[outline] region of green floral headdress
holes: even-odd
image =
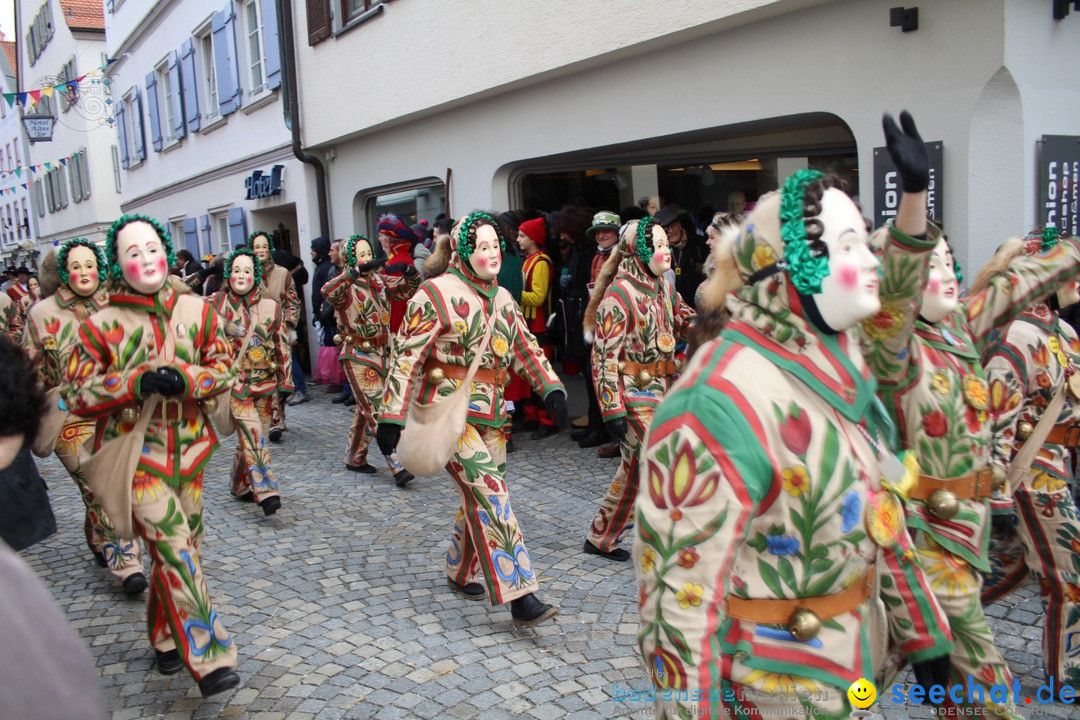
[[[1052,248],[1057,244],[1059,237],[1059,229],[1055,226],[1047,226],[1042,233],[1041,248],[1043,252],[1047,251]]]
[[[368,243],[369,247],[374,255],[374,248],[369,238],[362,234],[354,234],[347,239],[344,244],[344,254],[348,269],[355,268],[357,264],[355,245],[358,240],[363,240]]]
[[[268,242],[268,248],[271,253],[275,250],[275,245],[273,237],[271,233],[263,230],[256,230],[249,235],[246,242],[246,246],[254,250],[253,243],[255,238],[261,236],[266,237]]]
[[[651,228],[659,224],[658,218],[647,216],[638,221],[637,231],[635,237],[634,250],[641,262],[645,264],[649,263],[654,253],[654,249],[652,245]]]
[[[506,243],[498,223],[492,216],[484,212],[475,212],[467,216],[461,223],[458,234],[456,252],[463,262],[467,262],[475,248],[469,244],[469,231],[477,221],[488,220],[495,230],[500,243],[500,248],[504,253],[506,249]]]
[[[71,250],[77,247],[84,247],[93,251],[99,269],[103,276],[99,277],[99,282],[104,283],[108,276],[108,270],[104,254],[99,246],[86,238],[75,238],[63,243],[57,255],[57,265],[58,275],[61,281],[66,286],[69,282],[69,273],[66,267],[67,258]]]
[[[254,271],[254,287],[256,287],[261,283],[262,275],[261,261],[251,248],[243,246],[234,249],[227,257],[225,265],[225,278],[226,284],[231,274],[233,261],[240,256],[246,256],[253,259]]]
[[[786,264],[786,271],[797,291],[804,295],[813,295],[821,292],[823,279],[829,274],[828,259],[826,255],[817,256],[812,251],[807,237],[804,219],[806,189],[814,181],[825,176],[821,172],[814,170],[800,170],[787,179],[782,190],[780,210],[781,237],[784,247],[784,260]]]
[[[167,260],[169,267],[176,266],[177,260],[173,248],[170,235],[162,223],[156,219],[142,214],[126,214],[113,223],[106,235],[105,254],[107,262],[107,270],[111,279],[115,282],[119,282],[123,277],[122,271],[118,259],[117,234],[127,225],[133,222],[140,221],[148,223],[154,228],[162,242],[167,254]]]

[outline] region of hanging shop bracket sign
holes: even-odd
[[[874,148],[873,168],[874,178],[874,226],[879,227],[896,216],[902,192],[898,170],[893,163],[885,147]],[[927,215],[938,224],[944,220],[943,199],[943,142],[939,141],[925,142],[930,162],[930,179],[927,191]]]
[[[1045,135],[1037,143],[1038,171],[1038,203],[1035,222],[1040,226],[1055,226],[1064,234],[1076,236],[1080,233],[1080,194],[1077,189],[1080,184],[1080,136],[1057,136]]]

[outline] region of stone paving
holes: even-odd
[[[113,720],[231,717],[264,719],[409,718],[467,719],[652,717],[651,704],[614,699],[614,688],[644,690],[649,682],[635,649],[637,612],[633,567],[582,554],[582,540],[617,465],[571,443],[566,432],[541,442],[519,435],[517,452],[509,456],[509,490],[541,583],[540,597],[561,608],[555,620],[527,630],[513,627],[508,609],[460,599],[445,587],[444,558],[457,495],[448,477],[419,478],[403,490],[396,489],[371,443],[378,476],[346,472],[343,461],[350,410],[329,403],[330,396],[315,386],[310,403],[288,409],[289,432],[271,452],[283,492],[283,509],[273,518],[264,518],[259,508],[232,500],[227,488],[234,441],[225,441],[206,470],[204,564],[214,602],[239,648],[241,687],[204,701],[187,672],[168,677],[157,674],[145,633],[145,600],[126,600],[111,576],[95,565],[83,543],[81,505],[74,487],[55,458],[40,462],[61,530],[56,535],[22,553],[92,650]],[[1001,647],[1028,696],[1041,684],[1040,603],[1030,586],[988,610]],[[923,708],[883,703],[873,709],[884,718],[931,717]],[[1025,712],[1032,718],[1076,718],[1075,707],[1056,705]]]

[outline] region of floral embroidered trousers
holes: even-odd
[[[982,575],[964,560],[940,546],[924,532],[912,530],[915,537],[916,552],[930,586],[948,619],[955,646],[950,656],[952,682],[967,685],[969,676],[974,686],[982,688],[983,702],[974,705],[986,707],[992,716],[999,703],[990,698],[990,687],[996,685],[1012,685],[1013,677],[1005,660],[996,646],[980,601],[980,596],[983,580]],[[1018,720],[1023,718],[1011,700],[1004,704],[1005,714],[997,716]]]
[[[639,470],[638,457],[642,441],[652,421],[656,405],[645,405],[627,406],[627,431],[620,443],[621,463],[592,523],[587,540],[602,551],[608,552],[616,548],[622,540],[634,527],[634,506],[637,497],[639,482]]]
[[[516,518],[511,508],[505,479],[506,461],[506,440],[501,428],[470,424],[459,440],[457,450],[447,466],[460,495],[461,503],[456,513],[447,556],[446,571],[449,579],[460,585],[479,583],[485,586],[492,605],[502,604],[534,592],[538,589],[538,582]]]
[[[278,429],[284,431],[288,429],[285,423],[285,410],[286,404],[283,397],[280,393],[274,392],[272,396],[270,419],[268,430]]]
[[[231,481],[233,496],[240,497],[251,491],[256,504],[266,498],[280,495],[278,483],[272,470],[265,429],[270,418],[273,402],[273,394],[261,397],[239,399],[234,396],[230,397],[231,411],[237,433],[237,443]]]
[[[993,535],[991,541],[991,571],[982,594],[983,603],[993,602],[1005,596],[1024,583],[1029,573],[1037,581],[1044,610],[1043,655],[1046,674],[1055,678],[1055,687],[1070,685],[1080,694],[1080,520],[1068,486],[1064,481],[1039,473],[1047,482],[1046,491],[1033,490],[1025,482],[1013,492],[1018,524],[1012,532]]]
[[[346,456],[346,464],[352,466],[361,466],[367,463],[368,446],[374,436],[377,425],[377,418],[385,380],[384,376],[372,367],[364,364],[345,361],[341,364],[356,401],[353,423],[349,435],[349,443]],[[384,457],[392,475],[404,468],[398,460],[396,452]]]
[[[132,512],[136,529],[142,537],[151,559],[150,592],[148,603],[148,627],[151,644],[158,652],[176,649],[196,681],[219,668],[237,666],[237,652],[232,638],[225,630],[210,599],[199,556],[199,545],[202,534],[202,473],[175,486],[147,473],[141,467],[137,470],[132,496]]]
[[[85,508],[84,531],[89,549],[102,554],[111,573],[121,581],[134,574],[143,572],[139,543],[133,538],[121,538],[117,536],[108,517],[85,481],[80,471],[79,449],[87,442],[93,439],[97,421],[72,417],[64,426],[58,437],[54,448],[57,456],[79,489]]]

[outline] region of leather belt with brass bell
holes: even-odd
[[[1071,448],[1080,447],[1080,425],[1068,425],[1060,424],[1054,426],[1050,431],[1043,444],[1057,445]],[[1017,446],[1022,445],[1027,438],[1018,438]],[[1030,436],[1031,431],[1028,431],[1027,436]]]
[[[643,371],[650,377],[669,377],[675,374],[679,369],[677,363],[665,360],[646,364],[641,364],[629,361],[624,361],[620,363],[620,371],[624,374],[640,378]]]
[[[268,369],[273,370],[277,370],[277,364],[273,362],[264,360],[257,362],[253,362],[246,358],[241,361],[241,369],[246,371],[255,370],[263,370]]]
[[[447,364],[430,358],[423,367],[423,371],[431,382],[439,382],[445,378],[463,380],[469,371],[467,366]],[[510,377],[510,372],[508,368],[478,368],[472,382],[501,385],[506,385]]]
[[[802,641],[810,640],[819,633],[823,622],[855,610],[872,595],[874,580],[874,565],[872,562],[859,579],[843,591],[830,595],[792,599],[770,598],[741,598],[729,595],[727,601],[729,616],[761,624],[785,625],[796,639]]]
[[[927,501],[938,491],[946,491],[951,493],[959,500],[979,500],[992,497],[995,484],[992,471],[988,468],[965,475],[953,478],[941,478],[933,476],[920,474],[917,485],[906,493],[908,497],[915,500]]]
[[[200,406],[198,401],[192,400],[175,400],[168,398],[163,398],[156,407],[151,419],[167,423],[194,420],[198,418],[200,413]]]
[[[379,347],[387,345],[389,338],[389,334],[384,334],[373,337],[364,337],[357,335],[346,334],[341,336],[341,344],[350,344],[366,352]]]

